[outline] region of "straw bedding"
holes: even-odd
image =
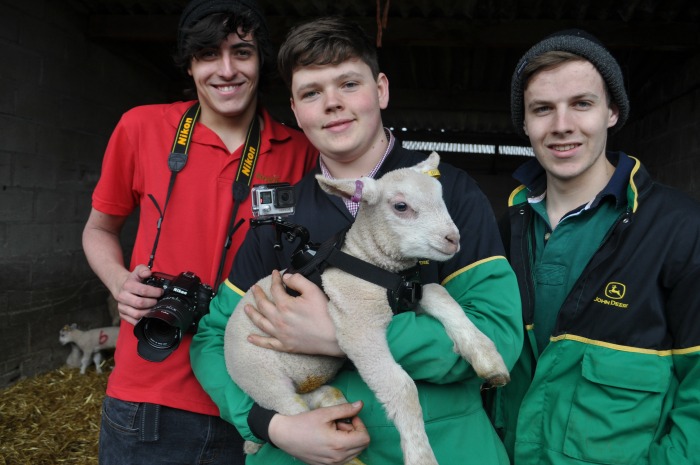
[[[92,365],[85,375],[80,375],[78,368],[68,368],[67,366],[42,375],[22,380],[10,387],[0,391],[0,465],[14,465],[97,464],[97,456],[101,406],[110,369],[105,369],[103,374],[97,374]],[[107,359],[102,366],[113,367],[113,359]]]

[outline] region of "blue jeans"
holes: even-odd
[[[169,464],[198,465],[242,465],[246,462],[243,450],[243,440],[235,427],[220,418],[152,404],[127,402],[106,396],[103,402],[101,428],[99,442],[99,465]]]

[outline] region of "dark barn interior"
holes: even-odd
[[[275,44],[280,44],[290,26],[312,18],[325,15],[340,15],[358,21],[378,42],[381,68],[389,77],[391,93],[390,106],[384,113],[384,122],[404,141],[463,144],[460,149],[438,146],[443,157],[471,173],[491,198],[497,215],[502,213],[508,193],[514,185],[509,174],[524,160],[519,149],[507,149],[528,144],[513,134],[509,114],[509,85],[515,63],[530,46],[549,33],[568,28],[582,28],[599,37],[621,63],[633,108],[631,123],[638,121],[657,107],[682,95],[662,95],[671,91],[665,81],[676,79],[669,71],[681,67],[699,52],[700,7],[691,1],[561,1],[439,0],[291,1],[261,0]],[[163,76],[169,97],[179,100],[181,88],[170,60],[179,12],[186,2],[87,0],[69,0],[71,7],[87,14],[89,38],[119,54],[151,68]],[[294,125],[286,90],[280,85],[266,96],[265,102],[279,120]],[[625,145],[625,150],[637,154],[638,148]]]
[[[105,290],[88,267],[81,249],[80,235],[90,208],[90,194],[99,176],[102,154],[109,136],[120,115],[132,106],[181,99],[182,80],[170,63],[178,17],[186,0],[1,0],[0,43],[5,60],[0,75],[0,247],[0,388],[20,379],[58,367],[64,362],[68,350],[57,343],[57,332],[64,324],[75,322],[87,328],[108,324]],[[437,143],[443,157],[471,173],[489,197],[497,215],[504,211],[508,194],[514,186],[509,174],[528,157],[522,155],[526,142],[515,135],[509,118],[509,81],[518,58],[534,43],[551,32],[576,26],[601,38],[621,64],[633,110],[626,126],[608,145],[640,158],[656,178],[700,198],[700,3],[692,0],[339,0],[261,0],[276,46],[291,25],[322,15],[341,15],[359,21],[380,45],[380,63],[390,82],[391,102],[383,120],[402,141]],[[294,125],[286,92],[281,84],[263,100],[277,118]]]
[[[509,117],[509,85],[515,63],[530,46],[549,33],[568,28],[582,28],[599,37],[621,63],[633,108],[632,118],[639,119],[654,109],[653,96],[660,93],[655,77],[684,63],[697,54],[699,46],[700,5],[690,1],[520,0],[393,0],[288,1],[262,0],[275,46],[281,42],[290,26],[318,16],[339,15],[357,20],[378,42],[382,69],[390,79],[391,102],[384,115],[386,125],[396,129],[403,139],[499,145],[524,145],[525,141],[514,137]],[[170,58],[179,13],[186,2],[90,0],[68,0],[71,7],[88,15],[87,34],[89,38],[162,74],[172,98],[180,98],[180,90]],[[472,172],[510,172],[512,163],[502,157],[468,155],[451,157],[453,162]],[[293,124],[286,91],[280,86],[265,99],[280,120]]]

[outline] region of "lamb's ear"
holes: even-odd
[[[419,172],[428,174],[435,177],[439,176],[438,166],[440,161],[440,157],[437,152],[433,151],[426,160],[422,161],[411,168]]]
[[[357,180],[345,179],[328,179],[321,175],[316,175],[316,179],[323,190],[331,195],[335,195],[348,200],[360,201],[364,201],[370,204],[375,203],[378,197],[375,179],[365,177]]]
[[[77,329],[78,326],[77,323],[72,323],[74,324],[71,324],[70,328],[73,329]]]

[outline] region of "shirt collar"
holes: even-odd
[[[395,142],[395,138],[392,132],[387,128],[383,128],[388,141],[388,146],[383,156],[375,166],[365,177],[374,178],[384,162],[388,155],[393,149]],[[352,215],[355,216],[359,208],[359,201],[356,202],[348,199],[343,199],[346,206]],[[319,159],[321,170],[325,178],[330,179],[334,179],[332,175],[326,166],[321,157]]]
[[[609,161],[615,166],[615,170],[607,185],[596,197],[592,206],[596,206],[603,198],[610,196],[614,198],[617,205],[620,206],[626,205],[627,201],[627,190],[632,170],[634,166],[634,161],[626,155],[620,152],[608,152],[606,155]]]
[[[382,165],[388,155],[392,150],[395,143],[395,138],[392,132],[388,128],[384,128],[385,134],[388,140],[388,145],[386,150],[382,157],[372,170],[364,177],[374,177]],[[323,174],[327,179],[335,179],[332,175],[323,161],[322,157],[319,157],[320,166]]]
[[[627,201],[626,193],[634,163],[632,159],[622,152],[607,152],[606,157],[615,168],[614,173],[605,187],[586,208],[594,208],[605,198],[610,197],[614,198],[615,202],[618,206],[626,205]],[[533,159],[523,164],[514,172],[513,177],[528,188],[528,199],[537,199],[542,200],[546,195],[546,176],[545,171],[537,160]]]

